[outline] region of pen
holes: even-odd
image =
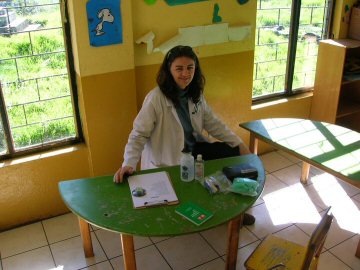
[[[160,200],[160,201],[144,202],[144,206],[153,206],[157,205],[166,204],[168,203],[168,200]]]

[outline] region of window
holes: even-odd
[[[290,95],[302,91],[312,89],[314,83],[319,40],[327,38],[331,27],[330,22],[332,11],[333,2],[329,0],[259,0],[257,10],[257,22],[255,46],[254,76],[253,81],[253,101],[257,100],[282,95]]]
[[[0,81],[1,85],[0,106],[1,113],[0,134],[0,159],[12,157],[26,153],[45,150],[53,147],[80,141],[82,137],[77,101],[71,50],[69,25],[62,23],[62,12],[66,13],[66,7],[65,0],[36,0],[0,0]]]

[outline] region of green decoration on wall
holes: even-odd
[[[237,0],[237,2],[241,5],[245,4],[250,0]]]
[[[212,22],[214,23],[218,23],[222,21],[222,17],[220,15],[219,17],[219,12],[220,8],[218,4],[216,3],[214,6],[213,17]]]
[[[171,6],[180,5],[192,3],[205,1],[209,1],[207,0],[165,0],[166,3]]]
[[[144,0],[146,4],[151,5],[156,4],[154,3],[158,0]]]

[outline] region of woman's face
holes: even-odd
[[[195,70],[195,64],[194,60],[188,57],[178,57],[173,61],[170,67],[170,72],[172,75],[174,80],[180,89],[184,90],[191,82],[194,76]]]

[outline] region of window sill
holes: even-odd
[[[251,106],[251,110],[256,110],[265,108],[278,105],[280,104],[287,103],[293,101],[302,99],[311,98],[313,95],[313,91],[310,91],[302,93],[287,97],[282,96],[271,100],[267,100],[262,102],[258,102],[255,104]]]
[[[16,158],[2,161],[0,163],[0,168],[8,167],[9,166],[16,165],[29,162],[36,161],[57,156],[76,152],[84,150],[86,147],[84,143],[80,143],[80,144],[69,146],[64,147],[59,149],[47,151],[42,153],[33,154],[26,156]]]

